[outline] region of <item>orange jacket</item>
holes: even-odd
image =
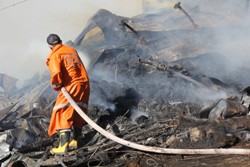
[[[57,44],[52,50],[50,54],[47,59],[46,63],[51,73],[51,84],[54,90],[59,91],[62,86],[66,87],[72,84],[76,83],[89,82],[89,79],[85,68],[77,52],[74,48],[61,44]]]
[[[50,124],[48,130],[48,135],[51,136],[61,129],[68,129],[74,126],[80,128],[84,125],[84,121],[78,113],[74,109],[69,103],[60,90],[63,85],[71,96],[79,106],[86,114],[88,111],[88,105],[90,90],[89,83],[89,79],[85,68],[77,52],[74,48],[60,44],[57,44],[52,50],[50,54],[47,59],[46,63],[51,73],[51,84],[54,90],[60,91],[57,98],[55,105],[52,112],[51,117]]]

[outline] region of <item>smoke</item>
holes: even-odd
[[[167,38],[170,42],[174,40],[177,41],[172,48],[168,48],[167,41],[165,47],[174,53],[178,52],[183,54],[179,57],[175,56],[177,59],[189,56],[195,57],[200,54],[211,52],[218,52],[225,56],[226,59],[217,60],[216,65],[221,66],[221,69],[211,70],[210,74],[214,73],[211,77],[223,80],[225,78],[224,82],[231,79],[239,83],[243,82],[243,79],[246,84],[250,80],[245,78],[237,78],[240,80],[235,80],[238,76],[234,76],[240,67],[247,67],[249,59],[248,52],[249,54],[249,23],[248,19],[249,15],[246,4],[247,0],[233,1],[229,0],[226,4],[222,1],[210,1],[198,0],[192,1],[186,0],[181,2],[182,7],[189,12],[198,26],[198,31],[195,30],[191,33],[183,34],[192,28],[192,23],[188,28],[188,18],[185,18],[185,14],[173,8],[169,8],[169,15],[164,15],[165,18],[161,17],[156,20],[150,20],[155,15],[149,15],[144,21],[146,24],[145,20],[152,21],[152,23],[160,24],[166,20],[166,30],[181,30],[173,35],[173,39]],[[160,74],[158,79],[157,75],[151,74],[152,78],[141,78],[139,75],[131,81],[129,77],[124,76],[125,79],[121,81],[118,79],[123,78],[115,68],[111,71],[104,70],[107,63],[105,65],[100,67],[99,72],[97,68],[94,76],[104,80],[123,84],[126,83],[132,87],[139,82],[138,90],[146,94],[146,90],[148,91],[152,89],[153,95],[158,97],[162,95],[163,96],[170,92],[174,95],[169,94],[169,97],[176,97],[175,95],[182,93],[187,99],[191,99],[195,96],[201,100],[208,101],[215,100],[213,99],[227,98],[230,93],[236,93],[229,90],[228,92],[210,91],[190,87],[186,84],[173,83],[163,79],[162,78],[164,74]],[[144,81],[148,83],[156,83],[149,87],[143,87]],[[109,64],[115,64],[120,62],[113,62],[114,57]],[[165,58],[170,55],[165,51]],[[158,82],[152,81],[154,76]],[[118,68],[122,69],[122,62]],[[131,72],[133,68],[126,68]],[[210,61],[207,58],[205,61]],[[147,27],[149,31],[152,30]],[[178,47],[179,44],[182,47]],[[232,84],[229,81],[228,84]],[[164,84],[164,87],[160,87]],[[164,3],[165,1],[160,1]]]
[[[249,18],[250,14],[249,9],[249,0],[240,0],[236,1],[232,0],[228,0],[226,4],[224,1],[209,1],[202,3],[200,1],[192,7],[199,6],[201,12],[207,12],[216,16],[220,17],[224,17],[224,19],[218,19],[216,23],[218,28],[215,28],[215,33],[216,41],[210,41],[212,42],[216,42],[217,45],[215,50],[225,55],[233,61],[234,66],[240,65],[238,66],[244,65],[249,58],[248,54],[250,50],[249,46],[250,42],[250,36],[249,32],[250,24]]]
[[[36,73],[46,70],[45,60],[50,51],[46,43],[47,36],[51,33],[57,33],[62,38],[63,42],[72,41],[76,38],[85,26],[89,18],[102,8],[106,9],[118,15],[131,16],[141,13],[141,8],[140,3],[135,0],[120,0],[119,2],[115,0],[109,0],[109,3],[99,0],[73,0],[69,1],[65,0],[42,0],[44,1],[36,0],[29,0],[23,1],[19,0],[1,0],[0,7],[1,31],[0,30],[1,42],[0,48],[1,50],[0,73],[5,73],[18,79],[19,80],[18,85],[21,86],[24,80],[28,79]]]
[[[84,28],[88,20],[101,8],[106,9],[117,15],[130,17],[141,13],[142,7],[145,11],[150,9],[146,7],[151,5],[152,1],[145,1],[132,0],[109,0],[109,3],[102,0],[73,0],[69,1],[63,0],[52,0],[54,1],[45,0],[41,1],[37,0],[27,0],[17,5],[0,10],[0,16],[2,22],[1,27],[1,43],[0,47],[1,51],[0,72],[8,74],[19,79],[19,86],[24,81],[36,73],[47,70],[45,64],[46,58],[50,51],[46,43],[46,37],[51,33],[57,33],[65,43],[69,40],[74,40]],[[199,35],[197,42],[193,45],[202,46],[207,45],[207,51],[218,52],[224,55],[229,59],[227,66],[236,68],[241,66],[248,67],[250,46],[249,30],[250,24],[248,19],[249,15],[247,0],[228,0],[227,2],[215,0],[185,0],[180,1],[182,6],[193,18],[196,23],[201,29],[208,26],[215,27],[213,30],[213,36],[209,36],[204,43],[199,42]],[[178,25],[178,20],[174,20],[171,16],[183,17],[184,20],[188,20],[181,11],[178,11],[172,7],[176,1],[159,0],[160,5],[156,5],[156,9],[163,8],[168,8],[173,13],[170,17],[166,19],[166,30],[177,29],[183,29],[182,25]],[[113,69],[111,73],[102,71],[96,73],[96,77],[102,77],[102,79],[116,82],[119,82],[119,72],[117,75],[117,69]],[[2,0],[0,3],[0,9],[18,2],[17,0]],[[87,69],[90,62],[83,53],[79,53]],[[211,99],[227,96],[223,93],[212,96],[207,96],[204,98]],[[228,76],[233,72],[233,68],[225,73],[218,72],[217,75]],[[159,19],[151,22],[162,22],[162,18],[158,18]],[[211,33],[204,31],[203,35]],[[202,90],[198,96],[203,96]],[[179,87],[178,90],[186,90]],[[177,50],[168,49],[174,52]]]

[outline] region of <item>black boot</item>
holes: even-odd
[[[74,127],[73,130],[73,134],[72,139],[69,144],[70,151],[71,150],[78,149],[79,147],[79,139],[82,135],[82,129],[80,128]]]
[[[69,142],[70,138],[70,134],[71,130],[69,129],[64,129],[59,131],[60,135],[59,140],[59,144],[58,148],[52,148],[51,153],[54,154],[63,154],[67,152],[68,150]]]

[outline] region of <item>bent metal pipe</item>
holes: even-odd
[[[182,11],[188,18],[191,22],[193,26],[194,29],[198,28],[198,25],[196,24],[195,23],[191,16],[179,5],[182,3],[178,2],[174,5],[175,10],[176,9],[178,9]]]
[[[131,148],[143,151],[150,152],[165,154],[225,154],[230,155],[228,154],[239,155],[250,155],[250,149],[223,149],[178,149],[164,148],[148,146],[143,145],[131,142],[118,137],[108,132],[102,128],[98,125],[86,115],[71,97],[68,93],[64,86],[61,90],[62,92],[69,102],[81,117],[92,127],[101,134],[107,138],[118,143]]]

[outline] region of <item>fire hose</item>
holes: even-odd
[[[65,88],[63,87],[61,90],[63,94],[76,111],[89,125],[101,134],[107,138],[122,145],[138,150],[149,152],[167,154],[223,154],[230,155],[228,154],[239,155],[250,155],[250,149],[244,149],[234,148],[228,149],[230,148],[225,149],[221,148],[217,149],[182,149],[168,148],[164,148],[148,146],[143,145],[131,142],[118,137],[108,132],[102,128],[98,125],[86,115],[71,97]]]

